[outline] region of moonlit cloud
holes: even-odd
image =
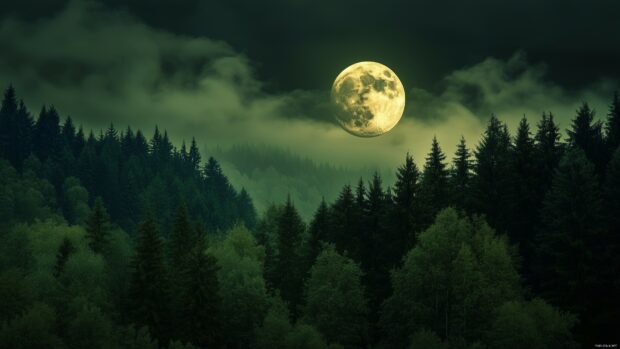
[[[451,72],[441,82],[442,87],[437,94],[410,86],[407,92],[408,102],[403,120],[392,131],[380,137],[367,139],[353,137],[339,128],[329,115],[327,87],[322,91],[294,91],[283,93],[266,93],[262,82],[257,79],[251,59],[235,51],[226,43],[208,38],[183,36],[150,27],[123,12],[113,11],[92,2],[74,1],[59,13],[32,23],[16,19],[0,21],[0,83],[5,86],[12,82],[31,110],[36,111],[44,104],[53,104],[65,115],[69,114],[85,127],[102,128],[113,122],[119,129],[128,125],[151,132],[155,124],[167,129],[175,142],[195,136],[206,148],[239,144],[263,144],[284,148],[318,161],[353,167],[393,168],[400,164],[406,152],[412,153],[419,164],[423,161],[433,136],[437,136],[445,152],[451,155],[462,134],[472,147],[476,144],[489,116],[494,113],[513,127],[524,114],[534,126],[543,111],[553,112],[563,128],[567,127],[578,105],[583,101],[591,103],[601,115],[605,115],[614,85],[614,81],[593,81],[589,87],[574,91],[568,91],[548,80],[545,66],[529,64],[524,53],[518,52],[507,61],[489,58],[477,64]]]

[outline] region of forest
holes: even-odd
[[[492,115],[479,142],[471,147],[463,137],[450,160],[435,138],[420,169],[410,154],[403,154],[403,162],[395,171],[395,183],[387,185],[379,174],[344,185],[334,201],[323,200],[306,223],[292,198],[257,212],[247,190],[233,187],[215,158],[202,159],[196,138],[175,148],[166,132],[157,128],[149,138],[140,130],[108,128],[97,133],[82,128],[50,106],[44,106],[35,118],[10,85],[5,91],[0,110],[0,348],[167,348],[171,349],[210,348],[430,348],[453,349],[516,348],[586,348],[598,343],[618,343],[620,298],[620,99],[616,93],[600,122],[585,101],[566,130],[561,130],[550,113],[543,113],[533,127],[524,116],[513,136],[499,117]]]

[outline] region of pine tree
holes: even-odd
[[[61,144],[59,120],[59,116],[55,108],[53,106],[48,109],[43,107],[35,126],[33,145],[34,151],[41,161],[45,161],[49,156],[58,155]]]
[[[597,294],[605,287],[600,287],[601,266],[602,247],[605,243],[602,239],[602,208],[601,193],[593,165],[589,162],[581,149],[576,148],[571,150],[563,157],[553,181],[552,189],[545,198],[542,214],[543,227],[537,236],[538,256],[536,262],[542,294],[554,303],[581,315],[585,321],[580,325],[588,327],[588,319],[592,319],[600,309],[595,306],[601,296]]]
[[[192,140],[188,155],[188,160],[193,171],[198,171],[200,167],[201,157],[200,153],[197,146],[196,141],[194,137],[192,137]]]
[[[604,177],[605,160],[606,154],[604,147],[604,142],[602,130],[602,124],[598,121],[594,121],[595,111],[590,108],[588,104],[584,102],[581,107],[577,110],[577,114],[572,121],[571,128],[567,131],[569,138],[569,145],[574,148],[578,147],[583,150],[588,160],[595,165],[596,172],[600,179]]]
[[[301,241],[305,228],[302,220],[289,197],[278,219],[277,240],[277,250],[278,256],[276,266],[275,275],[280,279],[275,283],[284,301],[288,302],[293,317],[297,313],[297,309],[302,297],[303,277],[301,270],[302,264],[300,247]]]
[[[537,168],[537,175],[539,179],[539,183],[537,191],[539,195],[538,203],[542,202],[542,198],[551,186],[551,182],[555,171],[559,163],[563,150],[560,141],[560,134],[559,127],[555,124],[554,119],[552,114],[543,113],[541,119],[538,124],[538,129],[535,138],[535,164]]]
[[[252,200],[250,196],[243,187],[236,198],[237,211],[240,219],[248,229],[253,230],[256,225],[257,217],[256,211],[253,204]]]
[[[61,276],[64,270],[66,263],[71,255],[76,251],[75,247],[69,238],[65,237],[62,241],[58,249],[56,256],[56,261],[54,265],[54,276],[57,278]]]
[[[222,342],[220,315],[221,301],[219,295],[219,289],[217,276],[218,268],[216,259],[207,253],[206,239],[203,233],[196,232],[197,238],[193,240],[193,245],[187,252],[187,263],[181,273],[182,280],[181,287],[181,326],[184,339],[200,347],[216,347]]]
[[[617,90],[614,94],[614,97],[612,103],[609,108],[608,117],[605,125],[606,131],[606,142],[608,150],[612,154],[620,145],[620,98]]]
[[[338,251],[342,254],[347,254],[355,258],[359,258],[359,240],[361,231],[356,229],[360,223],[360,219],[358,214],[356,202],[350,185],[345,185],[337,198],[331,207],[331,213],[333,225],[333,230],[331,231],[329,241],[334,243]]]
[[[191,250],[195,243],[192,229],[185,204],[180,204],[174,218],[172,231],[169,238],[168,244],[170,267],[175,274],[180,272],[186,268],[188,252]]]
[[[452,192],[451,199],[451,203],[457,208],[461,210],[470,211],[470,195],[472,175],[472,168],[471,153],[467,147],[466,144],[465,138],[462,136],[456,150],[453,161],[449,179],[450,186],[449,187]]]
[[[94,253],[103,253],[105,250],[109,242],[109,218],[106,210],[104,206],[103,201],[100,197],[96,197],[91,213],[85,222],[86,226],[86,232],[89,243],[89,246]]]
[[[482,139],[475,152],[476,161],[475,166],[475,175],[472,182],[472,203],[475,213],[485,214],[490,224],[501,233],[505,233],[510,223],[514,200],[511,184],[511,180],[510,151],[511,146],[510,137],[506,125],[501,123],[494,114],[489,122]]]
[[[369,184],[366,207],[363,218],[365,226],[364,234],[360,236],[360,262],[365,273],[364,279],[369,295],[369,302],[371,313],[371,322],[375,321],[378,315],[379,306],[381,302],[390,293],[389,276],[389,272],[392,256],[376,253],[378,251],[384,251],[390,242],[385,240],[385,233],[388,227],[385,194],[383,190],[381,177],[376,171],[372,180]]]
[[[397,169],[396,176],[397,180],[394,186],[393,208],[391,211],[391,248],[389,253],[393,258],[393,264],[398,263],[406,251],[413,246],[415,242],[416,234],[419,230],[421,225],[419,213],[419,209],[421,205],[419,195],[419,180],[420,174],[412,156],[407,152],[404,164]]]
[[[316,258],[322,249],[323,243],[327,242],[331,230],[330,213],[327,204],[323,198],[313,217],[308,230],[309,235],[307,253],[307,262],[306,264],[308,268],[313,265]]]
[[[16,168],[21,170],[23,161],[30,155],[32,148],[32,142],[34,126],[34,122],[30,113],[27,109],[23,101],[20,101],[16,116],[16,126],[17,128],[14,135],[13,144],[13,152],[12,157],[9,158]]]
[[[15,90],[11,84],[5,91],[0,110],[0,156],[4,158],[10,158],[13,145],[12,142],[14,139],[14,133],[16,129],[16,116],[18,107]]]
[[[440,147],[436,137],[433,137],[431,150],[427,156],[420,185],[420,195],[424,212],[422,219],[422,229],[424,229],[433,222],[435,215],[447,204],[448,194],[448,172],[444,161],[446,157]]]
[[[153,334],[164,343],[168,337],[168,323],[169,314],[167,306],[169,301],[169,285],[164,260],[163,243],[156,228],[152,215],[148,214],[139,227],[134,256],[131,263],[131,273],[129,289],[129,297],[132,316],[136,324],[148,326]]]
[[[530,129],[527,119],[523,117],[520,122],[515,139],[513,155],[513,165],[515,197],[514,209],[509,232],[512,241],[518,244],[521,255],[524,259],[524,264],[525,270],[529,270],[529,265],[531,254],[531,245],[533,242],[533,233],[538,221],[538,211],[539,195],[537,191],[537,186],[539,179],[536,172],[534,141],[531,136]]]

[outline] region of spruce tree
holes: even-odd
[[[555,124],[553,115],[550,112],[549,114],[543,113],[541,119],[538,124],[538,129],[535,137],[535,161],[537,176],[539,180],[537,191],[539,196],[537,201],[541,203],[544,196],[551,186],[551,182],[562,155],[563,151],[560,141],[560,134],[559,127]]]
[[[433,137],[431,149],[426,158],[420,186],[420,194],[423,212],[421,229],[424,229],[432,223],[437,212],[446,206],[448,198],[448,172],[444,161],[446,157],[440,147],[436,137]]]
[[[86,227],[86,233],[88,240],[89,246],[93,252],[98,253],[104,252],[109,242],[109,218],[101,197],[96,197],[92,210],[85,223]]]
[[[168,323],[169,315],[168,309],[169,297],[169,283],[164,261],[163,243],[151,214],[147,214],[146,218],[139,226],[135,250],[131,263],[131,270],[129,290],[129,297],[132,317],[136,324],[148,326],[156,338],[163,342],[167,341],[169,327]]]
[[[322,249],[323,243],[327,242],[330,235],[331,228],[330,215],[329,209],[324,199],[323,198],[313,217],[308,230],[309,235],[308,240],[306,269],[309,269],[313,265],[316,258]]]
[[[297,314],[297,307],[301,300],[303,283],[301,251],[301,241],[305,229],[304,224],[289,196],[285,205],[283,208],[278,220],[277,233],[277,251],[278,255],[276,265],[275,275],[278,279],[276,282],[276,286],[280,291],[283,300],[287,302],[293,315]]]
[[[600,283],[604,279],[603,248],[605,244],[602,233],[602,203],[600,189],[593,165],[589,162],[582,149],[576,148],[566,153],[561,162],[554,178],[551,190],[545,199],[541,217],[543,226],[537,237],[538,254],[536,264],[542,294],[552,302],[580,315],[584,321],[579,325],[582,329],[591,327],[591,321],[601,309],[597,305],[601,298],[599,292],[605,289]]]
[[[450,200],[452,205],[461,210],[470,211],[470,196],[472,173],[472,168],[471,153],[467,147],[465,139],[462,135],[453,159],[449,180],[451,193]]]
[[[604,173],[606,153],[604,147],[604,142],[601,122],[594,120],[595,112],[585,101],[577,111],[577,114],[571,124],[571,128],[567,131],[569,138],[569,145],[574,148],[579,148],[583,150],[587,159],[595,166],[596,172],[600,179],[604,177]]]
[[[253,204],[252,200],[250,196],[243,187],[236,198],[236,207],[239,218],[244,224],[248,229],[253,230],[256,225],[257,217],[256,211]]]
[[[483,136],[475,152],[476,163],[474,167],[475,175],[472,181],[472,204],[475,213],[485,214],[491,226],[501,233],[505,233],[510,223],[514,200],[512,181],[510,154],[511,146],[510,137],[506,125],[500,122],[494,114],[490,120]]]
[[[181,204],[177,209],[173,223],[172,231],[169,237],[168,244],[169,258],[171,271],[176,274],[182,271],[186,266],[188,253],[194,245],[195,243],[192,229],[185,204]]]
[[[197,146],[196,141],[194,137],[192,137],[192,140],[188,155],[188,160],[193,171],[198,171],[200,166],[201,158],[201,156]]]
[[[338,197],[332,205],[331,210],[333,226],[329,241],[334,243],[338,251],[342,254],[347,254],[355,259],[359,258],[359,242],[361,231],[356,229],[358,226],[362,229],[360,222],[360,214],[358,211],[358,205],[356,205],[356,200],[351,189],[351,186],[347,184],[342,189]]]
[[[220,317],[221,302],[217,276],[218,268],[216,259],[207,252],[206,238],[203,233],[196,232],[196,238],[192,247],[187,252],[187,262],[184,269],[180,271],[182,279],[181,286],[181,321],[182,337],[193,344],[202,347],[216,347],[221,344],[222,340]]]
[[[609,109],[607,120],[605,125],[606,133],[606,142],[608,150],[611,155],[620,145],[620,98],[617,90],[614,94],[614,97]]]
[[[58,154],[61,144],[59,120],[59,114],[53,106],[49,108],[43,107],[35,126],[33,142],[34,153],[41,161],[45,161],[49,157]]]
[[[0,156],[9,160],[13,146],[14,134],[16,130],[16,117],[18,105],[15,90],[11,84],[4,92],[4,96],[0,108]]]
[[[535,156],[534,141],[531,135],[529,124],[524,116],[519,124],[515,138],[514,147],[512,154],[512,161],[515,196],[514,209],[509,231],[510,236],[513,242],[519,244],[519,250],[524,260],[524,268],[528,271],[531,254],[531,246],[533,242],[533,233],[538,221],[538,209],[539,197],[537,185],[539,180],[535,163]]]
[[[412,156],[407,152],[405,159],[405,163],[398,168],[396,174],[396,182],[394,186],[393,207],[391,211],[390,220],[391,229],[390,230],[391,246],[389,254],[392,256],[392,263],[395,264],[399,262],[406,251],[414,245],[417,233],[421,226],[419,211],[421,204],[419,194],[419,180],[420,174]]]

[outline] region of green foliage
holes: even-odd
[[[246,347],[252,342],[254,328],[263,320],[267,307],[267,293],[263,273],[264,248],[258,245],[249,231],[241,226],[237,226],[228,232],[224,240],[209,247],[209,253],[215,257],[220,268],[217,274],[221,304],[221,315],[224,337],[227,345],[233,347]]]
[[[34,302],[35,298],[35,293],[31,281],[26,278],[23,272],[17,269],[8,269],[0,273],[0,323],[3,324],[12,319],[20,314]]]
[[[63,184],[63,203],[65,217],[70,224],[84,224],[90,213],[90,209],[88,205],[88,192],[80,183],[78,179],[74,177],[68,177]]]
[[[505,239],[496,236],[493,230],[483,221],[479,219],[471,220],[459,217],[453,209],[446,209],[439,214],[434,224],[419,235],[419,242],[405,257],[403,267],[395,271],[392,276],[394,291],[384,304],[381,321],[386,332],[389,345],[398,347],[406,344],[410,333],[423,328],[428,328],[444,338],[449,338],[461,336],[471,340],[479,338],[487,327],[495,307],[508,300],[518,299],[520,293],[518,276],[512,262],[508,245]]]
[[[289,313],[285,304],[280,299],[275,299],[262,324],[256,331],[256,347],[259,349],[269,349],[273,348],[292,349],[302,348],[311,349],[322,349],[328,347],[318,331],[311,326],[303,323],[291,324],[289,318]],[[336,348],[330,345],[329,348]]]
[[[447,349],[448,346],[444,343],[441,340],[436,334],[431,331],[425,330],[417,330],[411,337],[409,349]]]
[[[336,342],[347,348],[356,348],[363,347],[367,341],[368,324],[367,322],[368,310],[363,288],[361,282],[362,273],[358,265],[350,259],[339,254],[333,245],[327,245],[319,255],[310,273],[306,288],[306,303],[303,313],[303,321],[315,326],[329,342]]]
[[[116,344],[113,339],[114,328],[112,323],[104,313],[99,308],[85,300],[79,298],[73,301],[72,308],[74,315],[68,324],[67,332],[68,334],[67,343],[70,348],[99,349],[115,348]]]
[[[540,349],[545,348],[553,349],[568,348],[577,348],[570,331],[576,322],[575,317],[558,311],[540,299],[536,299],[530,302],[520,302],[512,301],[505,303],[498,308],[495,318],[487,336],[488,347],[513,349],[524,348]]]
[[[56,262],[54,266],[54,276],[58,278],[63,273],[65,265],[71,254],[75,252],[75,248],[71,242],[71,240],[65,237],[62,242],[58,249],[58,252],[56,256]]]
[[[35,303],[22,314],[11,321],[4,324],[0,330],[0,347],[4,348],[25,349],[44,349],[63,348],[64,346],[60,338],[54,333],[54,329],[56,316],[53,309],[47,305],[40,303]]]

